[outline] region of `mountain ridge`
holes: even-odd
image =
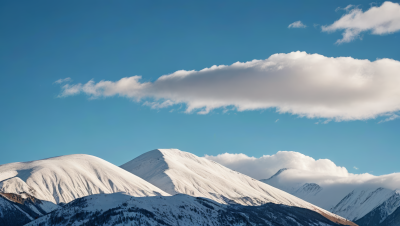
[[[64,208],[60,209],[27,224],[26,226],[75,225],[113,225],[117,226],[128,225],[168,226],[189,225],[232,226],[249,226],[253,225],[266,226],[285,226],[289,225],[306,226],[316,225],[331,226],[336,226],[343,225],[331,221],[318,213],[305,208],[293,207],[277,204],[270,203],[258,206],[225,205],[206,198],[194,197],[182,194],[164,197],[133,197],[123,194],[115,193],[113,194],[100,194],[84,197],[67,204]]]
[[[177,149],[156,149],[143,154],[120,166],[124,169],[138,176],[171,194],[185,194],[197,197],[204,197],[225,204],[237,203],[243,205],[259,205],[267,203],[271,203],[282,204],[290,206],[296,206],[310,209],[329,216],[343,220],[344,219],[325,210],[302,200],[285,192],[261,182],[255,179],[225,167],[217,163],[190,153],[181,151]]]
[[[265,211],[272,211],[270,216],[263,216],[273,222],[273,216],[286,218],[285,212],[290,210],[298,221],[307,222],[299,213],[303,211],[319,221],[323,219],[316,215],[337,223],[327,225],[356,225],[343,218],[302,200],[285,192],[214,162],[187,152],[174,149],[158,149],[145,153],[121,166],[121,168],[95,156],[79,154],[54,157],[41,160],[0,165],[0,183],[1,205],[8,209],[6,218],[1,220],[10,220],[14,216],[21,216],[22,221],[14,225],[21,225],[36,218],[47,219],[51,225],[64,222],[64,217],[49,214],[50,211],[61,213],[76,204],[77,212],[65,219],[69,222],[86,216],[86,210],[78,211],[81,207],[78,200],[90,200],[94,197],[122,197],[120,195],[131,198],[150,197],[142,200],[179,200],[179,198],[169,198],[171,193],[176,196],[187,195],[194,196],[189,199],[192,206],[200,201],[205,214],[211,210],[209,205],[219,205],[226,215],[221,219],[219,215],[214,216],[214,221],[231,218],[240,221],[244,220],[239,211],[246,211],[257,219],[262,220],[255,216]],[[113,210],[122,204],[118,198],[114,200],[100,198],[93,205],[99,206],[116,205],[98,216],[98,211],[88,213],[90,217],[107,217],[111,214],[122,216]],[[154,218],[158,213],[143,209],[137,210],[137,205],[141,205],[140,201],[126,211],[139,211],[147,219],[152,222],[162,222]],[[198,213],[186,213],[193,217],[199,217]],[[201,222],[208,222],[204,213]],[[290,217],[280,223],[292,222]],[[173,213],[170,220],[175,218],[180,216]],[[75,209],[69,209],[66,213],[75,211]],[[210,201],[218,204],[206,204]],[[154,208],[162,208],[157,205],[153,205]],[[293,208],[305,209],[294,211]],[[168,214],[164,211],[160,216]],[[234,210],[235,206],[241,210]],[[101,200],[108,203],[100,203]]]
[[[77,198],[93,194],[103,193],[124,192],[137,196],[162,195],[170,195],[138,177],[100,158],[94,156],[81,154],[75,154],[73,155],[59,156],[35,161],[11,163],[0,165],[0,191],[18,194],[24,192],[37,198],[55,203],[67,203]]]

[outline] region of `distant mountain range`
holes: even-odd
[[[361,226],[389,226],[400,225],[400,192],[396,189],[383,187],[388,183],[379,183],[379,180],[375,179],[374,183],[364,182],[357,182],[348,181],[327,176],[324,178],[316,173],[302,170],[285,168],[280,170],[274,175],[267,179],[259,180],[265,183],[285,191],[304,200],[314,204],[356,223]],[[386,176],[385,180],[392,179],[392,187],[400,179],[400,175],[394,174]],[[317,183],[323,183],[323,186]]]
[[[86,155],[70,155],[23,163],[13,163],[0,165],[0,225],[116,225],[283,225],[357,225],[352,222],[279,189],[235,171],[229,169],[215,162],[175,149],[158,149],[146,153],[119,167],[97,157]],[[325,189],[316,184],[308,183],[296,190],[305,196],[316,196]]]

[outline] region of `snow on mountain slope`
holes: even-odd
[[[341,200],[331,211],[350,220],[355,221],[359,219],[371,211],[376,207],[381,204],[386,200],[391,199],[398,196],[397,192],[387,189],[383,188],[371,189],[359,189],[354,190]],[[394,205],[390,205],[390,208],[386,209],[394,211],[398,207],[399,203],[389,203]],[[387,214],[390,215],[390,213]]]
[[[24,194],[24,193],[29,194],[33,196],[35,196],[36,193],[34,189],[27,185],[24,181],[17,177],[13,177],[11,178],[10,178],[0,182],[0,192],[5,193]]]
[[[279,170],[279,174],[268,179],[259,180],[272,186],[280,189],[316,205],[327,210],[331,210],[335,206],[347,195],[355,189],[356,189],[358,185],[347,181],[344,179],[340,180],[336,177],[326,175],[319,173],[308,171],[296,169],[286,169],[283,171]],[[319,186],[319,191],[313,195],[308,195],[300,189],[308,184],[315,184]]]
[[[26,225],[28,226],[73,225],[73,226],[84,225],[112,225],[116,226],[129,225],[138,225],[159,226],[163,225],[174,226],[182,225],[237,226],[253,225],[266,226],[286,226],[290,225],[303,226],[330,226],[337,225],[321,215],[317,213],[307,209],[276,204],[271,203],[260,206],[242,206],[238,205],[232,206],[221,204],[205,198],[198,198],[186,195],[179,195],[163,197],[133,197],[123,194],[116,193],[112,194],[92,195],[73,201],[62,208],[38,219]]]
[[[359,220],[364,219],[360,225],[364,225],[367,221],[382,222],[394,211],[398,208],[400,204],[397,200],[398,194],[396,187],[400,185],[400,174],[396,173],[382,176],[362,175],[351,175],[351,177],[336,177],[303,170],[293,169],[280,170],[275,176],[262,181],[268,184],[283,190],[309,202],[321,207],[345,218],[359,223]],[[306,185],[311,183],[318,184],[322,189],[314,195],[305,195],[298,191],[302,184]]]
[[[314,183],[305,183],[305,184],[296,190],[293,194],[294,195],[299,198],[304,199],[303,197],[314,196],[318,195],[318,193],[322,191],[322,189],[318,184]]]
[[[386,200],[382,203],[374,208],[357,221],[360,225],[365,226],[375,226],[380,225],[378,226],[395,225],[400,225],[400,213],[399,209],[400,203],[400,191],[392,191],[385,195]]]
[[[398,207],[391,215],[387,216],[387,218],[382,222],[378,224],[375,224],[375,226],[377,225],[380,226],[399,226],[400,224],[400,207]],[[363,225],[368,226],[370,225],[365,224]],[[369,212],[371,213],[375,212],[373,211]],[[373,220],[372,222],[374,222]],[[373,224],[369,224],[371,225]],[[361,219],[360,220],[361,222]]]
[[[76,154],[45,159],[36,161],[12,163],[0,165],[0,191],[18,194],[26,193],[34,196],[38,199],[50,201],[54,203],[67,203],[77,198],[93,194],[106,193],[123,192],[135,196],[144,196],[169,195],[155,186],[132,174],[106,161],[94,156],[80,154]]]
[[[238,172],[229,169],[217,163],[195,155],[175,149],[158,149],[146,153],[128,162],[120,167],[138,176],[171,194],[185,194],[197,197],[205,197],[221,203],[236,203],[244,205],[258,205],[266,203],[273,203],[306,208],[324,214],[328,215],[333,218],[344,220],[329,212],[315,206],[287,193]]]

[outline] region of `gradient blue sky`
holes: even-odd
[[[330,33],[322,32],[318,25],[328,25],[339,19],[345,12],[336,8],[353,4],[364,10],[370,8],[370,2],[349,0],[341,1],[291,1],[63,1],[0,1],[0,164],[78,153],[95,155],[118,165],[122,164],[147,151],[157,148],[177,148],[200,156],[224,153],[242,153],[256,157],[273,154],[280,150],[297,151],[316,159],[327,158],[354,173],[369,172],[376,175],[399,172],[400,144],[400,119],[378,124],[382,118],[366,120],[335,122],[314,124],[325,120],[302,118],[296,115],[276,113],[275,109],[224,113],[221,108],[204,115],[184,113],[184,106],[156,110],[123,97],[100,98],[91,100],[85,95],[57,98],[61,91],[60,85],[53,83],[57,80],[70,77],[74,83],[85,83],[91,79],[116,81],[124,77],[142,74],[142,80],[153,82],[159,77],[180,70],[199,70],[212,66],[267,58],[274,53],[287,53],[299,50],[331,57],[350,56],[354,58],[374,60],[381,58],[400,60],[400,33],[377,35],[363,34],[362,39],[338,45],[334,43],[341,38],[341,31]],[[308,27],[301,29],[288,29],[288,25],[300,19]]]

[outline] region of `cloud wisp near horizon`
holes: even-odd
[[[271,155],[264,155],[258,158],[248,156],[242,153],[237,154],[231,153],[225,153],[214,156],[210,155],[203,156],[208,159],[219,163],[229,168],[245,174],[257,179],[267,179],[274,175],[278,171],[284,168],[296,169],[309,171],[313,171],[317,173],[322,173],[326,175],[335,176],[346,177],[350,175],[346,168],[338,166],[335,163],[328,159],[322,159],[316,160],[311,157],[295,151],[279,151],[275,154]]]
[[[340,30],[344,30],[342,39],[337,40],[337,44],[345,43],[350,42],[360,37],[360,33],[368,31],[375,35],[383,35],[392,33],[400,31],[400,4],[387,1],[378,7],[374,6],[368,10],[364,12],[360,9],[351,5],[349,5],[343,9],[347,11],[347,13],[341,17],[341,18],[330,25],[321,27],[323,32],[334,32]]]
[[[361,185],[373,187],[382,187],[390,189],[398,189],[400,186],[400,173],[394,173],[377,176],[367,173],[355,174],[351,173],[344,167],[338,166],[332,161],[328,159],[315,159],[298,152],[290,151],[279,151],[275,154],[271,155],[264,155],[258,158],[248,156],[242,153],[238,154],[230,153],[225,153],[214,156],[205,154],[204,158],[214,161],[229,168],[259,180],[264,179],[268,179],[282,169],[286,169],[283,177],[281,178],[282,182],[292,184],[293,186],[306,183],[316,183],[324,187],[339,184],[347,186]],[[357,170],[359,168],[353,167]]]
[[[118,95],[136,100],[152,98],[143,104],[154,108],[164,108],[179,104],[187,104],[186,113],[195,112],[202,114],[208,114],[212,109],[231,107],[238,111],[267,109],[274,108],[280,113],[287,113],[309,118],[324,118],[338,121],[371,119],[381,116],[394,119],[395,112],[400,110],[400,74],[400,62],[392,59],[380,59],[373,61],[356,59],[349,57],[327,57],[322,55],[297,52],[275,54],[264,60],[256,60],[225,65],[214,66],[197,71],[180,70],[168,75],[161,76],[154,82],[140,82],[141,76],[126,77],[116,81],[101,81],[97,83],[91,80],[85,84],[66,84],[62,86],[62,92],[58,97],[64,97],[84,93],[91,98],[106,97]]]

